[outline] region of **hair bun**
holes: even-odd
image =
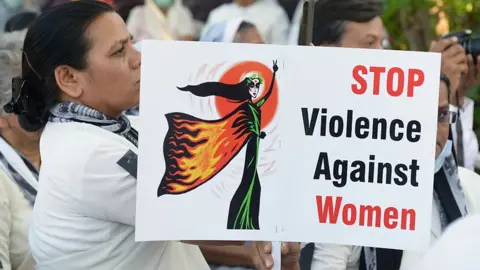
[[[18,116],[19,123],[21,127],[27,131],[32,132],[40,130],[47,123],[49,115],[48,113],[47,104],[45,104],[44,99],[35,98],[28,93],[35,93],[29,89],[30,85],[27,80],[23,84],[20,95],[15,105],[15,112]]]

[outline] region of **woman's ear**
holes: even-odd
[[[62,92],[71,97],[76,98],[80,97],[83,92],[80,75],[76,70],[70,67],[66,66],[60,66],[55,69],[54,73],[56,82]]]

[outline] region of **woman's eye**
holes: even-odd
[[[115,55],[119,56],[117,55],[123,55],[123,54],[125,50],[125,49],[123,46],[122,48],[116,51],[115,54]]]

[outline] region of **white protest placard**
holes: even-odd
[[[137,194],[136,239],[140,241],[163,240],[256,240],[318,242],[416,250],[426,248],[430,238],[431,206],[435,150],[440,58],[437,54],[409,52],[330,48],[160,41],[145,41],[142,46],[141,113]]]

